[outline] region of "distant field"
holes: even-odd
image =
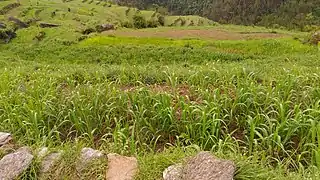
[[[232,32],[227,30],[207,29],[181,29],[183,30],[177,29],[167,29],[165,30],[160,31],[162,30],[151,31],[145,30],[135,31],[131,30],[121,31],[109,31],[104,33],[104,34],[111,35],[131,37],[153,37],[172,38],[176,38],[180,39],[187,38],[210,39],[219,40],[234,40],[257,39],[267,39],[280,38],[287,37],[287,35],[268,32]]]
[[[7,44],[0,44],[0,131],[10,132],[14,135],[17,146],[28,145],[35,149],[43,146],[66,150],[65,158],[52,172],[53,179],[79,179],[75,166],[75,155],[81,147],[88,146],[110,152],[138,156],[140,169],[137,179],[145,180],[162,179],[163,170],[174,163],[181,162],[182,158],[202,150],[212,151],[216,156],[236,161],[237,169],[235,180],[254,179],[318,179],[320,164],[320,55],[319,46],[313,46],[302,42],[307,33],[249,26],[215,25],[149,28],[140,30],[120,27],[116,30],[100,33],[92,33],[84,37],[78,30],[96,23],[115,22],[128,18],[125,12],[128,8],[112,5],[106,2],[72,1],[64,3],[57,1],[22,1],[22,5],[1,16],[4,21],[10,15],[19,17],[24,20],[36,15],[46,22],[62,24],[56,28],[41,28],[35,25],[17,31],[17,37]],[[106,164],[100,164],[89,169],[82,179],[104,179]],[[40,168],[36,163],[19,179],[36,179]],[[40,34],[46,34],[40,41],[34,38]],[[148,18],[153,12],[141,11]],[[0,158],[5,154],[0,148]],[[53,10],[57,14],[51,18]],[[167,19],[176,18],[168,15]]]

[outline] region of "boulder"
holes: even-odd
[[[183,165],[179,163],[179,164],[174,165],[170,166],[166,169],[165,170],[163,173],[163,179],[166,180],[182,180],[183,172]]]
[[[193,179],[202,180],[232,180],[236,169],[235,164],[231,161],[227,160],[219,159],[215,157],[209,152],[200,152],[195,156],[187,160],[185,165],[181,166],[181,164],[171,166],[163,172],[163,176],[164,180],[195,180]]]
[[[12,137],[10,133],[8,133],[0,132],[0,147],[9,143],[12,139]]]
[[[116,154],[109,154],[107,155],[108,159],[108,168],[107,172],[106,177],[107,180],[133,180],[135,176],[138,171],[138,162],[136,158],[134,157],[127,157]]]
[[[86,166],[90,163],[95,160],[100,159],[104,157],[104,155],[101,151],[92,149],[93,148],[83,148],[81,151],[81,153],[78,165],[77,166],[77,170],[80,171],[85,168],[86,168]]]
[[[31,154],[29,149],[24,147],[19,149],[15,152],[7,155],[3,157],[0,161],[0,179],[3,180],[11,180],[15,179],[24,171],[29,167],[32,162],[33,158],[33,155]]]
[[[43,159],[47,154],[48,156],[49,151],[47,147],[43,147],[38,151],[37,156],[39,159]]]
[[[113,24],[104,24],[96,26],[96,31],[100,33],[104,31],[112,30],[116,29],[115,28]]]
[[[53,152],[55,153],[51,153],[45,156],[42,160],[41,164],[41,168],[40,172],[43,173],[51,172],[49,171],[52,170],[53,167],[57,164],[60,159],[61,161],[62,153],[63,152]]]

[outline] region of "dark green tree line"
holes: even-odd
[[[307,30],[312,27],[320,26],[320,0],[119,0],[124,5],[129,5],[144,9],[148,9],[156,7],[164,7],[168,9],[169,13],[181,15],[199,15],[221,23],[229,23],[249,25],[278,26],[283,26],[289,28],[298,28],[302,30]]]

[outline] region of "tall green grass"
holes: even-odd
[[[78,43],[67,44],[47,38],[43,42],[27,43],[18,38],[9,45],[0,45],[0,131],[10,131],[20,144],[36,144],[55,146],[74,141],[80,141],[95,147],[107,147],[123,154],[138,154],[160,152],[169,147],[197,147],[202,150],[210,150],[219,154],[226,152],[253,158],[266,166],[277,167],[301,173],[305,169],[320,166],[319,144],[320,116],[320,60],[319,48],[301,44],[291,39],[236,41],[175,40],[156,38],[93,37]],[[236,179],[246,179],[245,176],[254,177],[243,169]]]

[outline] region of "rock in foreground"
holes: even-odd
[[[236,169],[234,164],[232,161],[226,160],[218,159],[212,155],[208,152],[200,152],[195,156],[189,159],[183,167],[180,165],[175,165],[171,166],[165,170],[163,174],[164,180],[220,180],[232,180]]]
[[[15,179],[25,170],[29,167],[32,161],[33,157],[33,156],[27,148],[19,148],[15,153],[9,154],[3,157],[0,161],[0,180],[11,180]]]
[[[8,133],[0,132],[0,147],[8,143],[12,140],[12,137],[10,133]]]
[[[132,157],[127,157],[116,154],[108,154],[108,165],[107,178],[105,179],[110,180],[133,180],[138,170],[138,163],[136,158]]]
[[[169,166],[163,173],[163,179],[166,180],[182,180],[183,176],[182,178],[183,174],[182,175],[183,171],[183,165],[181,164],[177,164],[175,165]]]
[[[77,166],[77,170],[80,171],[85,168],[86,168],[86,166],[94,160],[99,159],[104,157],[103,153],[101,151],[92,149],[93,148],[83,148],[81,151],[81,153],[78,165]]]
[[[61,158],[62,157],[62,153],[60,152],[56,152],[54,153],[48,154],[48,155],[44,157],[41,163],[41,173],[46,173],[50,171],[56,164]]]

